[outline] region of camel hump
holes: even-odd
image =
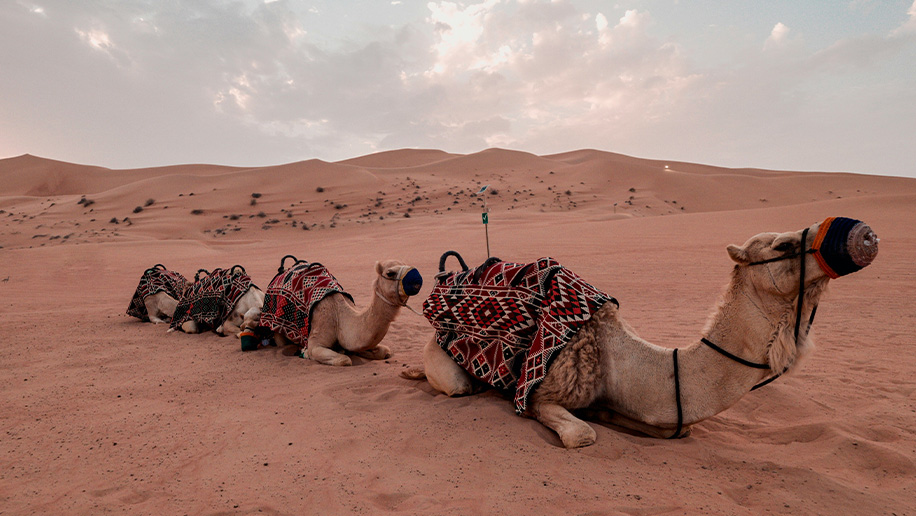
[[[403,371],[401,371],[399,375],[403,378],[411,380],[422,380],[426,378],[425,370],[421,367],[411,367]]]

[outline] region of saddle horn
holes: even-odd
[[[285,262],[288,258],[292,258],[294,261],[294,265],[300,262],[300,260],[293,255],[289,254],[284,256],[281,260],[281,264],[279,268],[278,269],[278,273],[282,273],[286,270],[285,266]]]
[[[194,283],[198,282],[200,278],[200,273],[203,272],[206,276],[210,275],[210,272],[205,269],[199,269],[195,274],[194,279]]]
[[[439,271],[440,273],[444,272],[445,263],[448,257],[452,256],[456,257],[459,262],[461,266],[463,271],[468,271],[469,269],[462,257],[456,251],[450,250],[442,255],[439,262]]]

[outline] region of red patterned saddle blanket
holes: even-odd
[[[150,320],[144,302],[146,297],[153,295],[159,292],[164,292],[179,301],[191,283],[184,276],[177,272],[168,270],[161,263],[156,265],[144,271],[137,288],[130,302],[126,312],[129,315],[145,321]]]
[[[282,334],[303,348],[307,348],[312,313],[317,303],[329,295],[339,293],[353,301],[352,296],[346,292],[333,275],[321,264],[297,260],[293,266],[284,271],[282,262],[280,271],[273,279],[265,292],[265,299],[260,318],[259,326]]]
[[[455,362],[475,377],[494,387],[514,392],[515,411],[521,415],[526,409],[528,396],[547,374],[552,360],[600,307],[608,301],[618,302],[583,280],[551,258],[545,257],[533,263],[522,264],[490,260],[482,266],[459,273],[439,274],[437,283],[423,305],[423,312],[436,331],[437,342]]]
[[[201,272],[208,272],[204,270],[198,271],[194,282],[179,301],[170,325],[170,329],[179,329],[184,322],[192,320],[208,328],[217,328],[226,319],[237,302],[250,288],[256,287],[241,265],[236,265],[229,269],[215,269],[202,278],[198,277]]]

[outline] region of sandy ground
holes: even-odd
[[[875,176],[726,169],[686,163],[651,161],[587,150],[543,157],[495,149],[468,156],[431,150],[403,150],[330,163],[315,161],[252,169],[197,165],[116,171],[25,156],[0,160],[0,385],[0,514],[8,514],[687,514],[916,514],[916,354],[913,350],[916,232],[916,180]],[[441,252],[455,248],[474,266],[486,258],[482,200],[490,210],[490,254],[519,263],[550,255],[620,301],[623,316],[645,339],[669,348],[695,343],[732,267],[724,248],[760,232],[797,230],[832,215],[867,221],[882,239],[876,262],[861,272],[833,281],[813,327],[818,347],[801,371],[746,396],[732,408],[695,426],[690,437],[675,441],[655,440],[593,422],[599,438],[593,446],[566,451],[553,431],[514,413],[511,402],[496,391],[458,399],[437,394],[427,383],[401,379],[397,373],[421,362],[421,348],[433,333],[425,319],[403,310],[383,341],[395,354],[383,362],[355,358],[352,368],[334,368],[290,356],[275,348],[243,353],[237,338],[166,333],[166,326],[143,323],[124,314],[143,269],[159,262],[192,278],[196,269],[243,265],[259,286],[266,287],[285,253],[325,264],[362,307],[370,300],[375,260],[394,257],[418,267],[426,283],[411,305],[418,309],[430,289]]]

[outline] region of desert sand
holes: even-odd
[[[0,160],[0,384],[0,514],[630,514],[916,514],[916,366],[914,340],[916,273],[916,180],[852,174],[729,169],[696,164],[645,160],[590,149],[546,156],[494,149],[464,156],[433,150],[399,150],[330,163],[317,160],[257,168],[191,165],[121,171],[25,156]],[[570,451],[541,423],[515,415],[511,401],[497,391],[456,399],[437,394],[428,384],[398,377],[403,368],[421,365],[421,349],[433,333],[425,319],[403,309],[383,342],[395,353],[386,361],[355,359],[352,368],[335,368],[287,355],[275,348],[242,353],[238,338],[176,333],[124,315],[143,270],[159,262],[191,279],[197,269],[243,265],[260,287],[267,287],[285,253],[326,265],[362,307],[370,300],[375,260],[395,257],[419,268],[426,283],[410,304],[418,310],[431,289],[440,254],[454,248],[473,266],[488,257],[480,211],[488,206],[490,254],[518,263],[549,255],[620,301],[621,313],[643,338],[665,347],[695,343],[733,265],[724,249],[762,231],[794,231],[834,215],[865,220],[881,238],[879,255],[871,267],[832,282],[812,329],[817,348],[799,372],[749,394],[727,411],[694,426],[690,437],[673,441],[652,439],[596,423],[597,443]]]

